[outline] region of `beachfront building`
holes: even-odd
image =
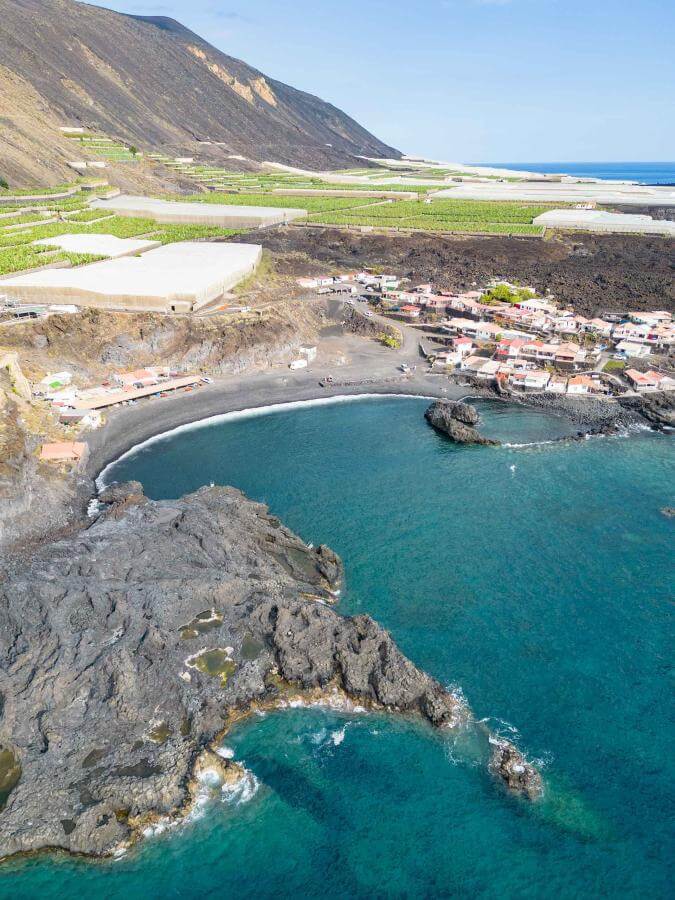
[[[511,372],[508,377],[508,381],[513,387],[525,390],[542,391],[546,389],[551,376],[548,371],[540,369],[534,369],[529,371],[525,370]]]
[[[625,370],[624,374],[631,385],[636,391],[641,392],[671,390],[675,390],[675,378],[670,377],[653,370],[650,370],[644,373],[632,368]]]
[[[585,375],[577,375],[569,378],[567,392],[570,394],[586,394],[596,390],[596,384],[592,379]]]
[[[87,450],[87,444],[80,442],[55,442],[53,443],[46,443],[42,445],[39,458],[43,461],[62,463],[78,463],[85,458]]]

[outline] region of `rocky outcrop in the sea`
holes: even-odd
[[[112,487],[101,495],[107,506],[91,527],[37,550],[25,561],[4,561],[0,581],[0,857],[49,847],[104,856],[128,844],[158,817],[176,815],[190,807],[195,779],[205,767],[226,779],[240,778],[242,769],[216,760],[210,748],[233,719],[256,707],[282,706],[291,691],[316,697],[340,697],[367,707],[421,715],[436,727],[474,727],[489,754],[488,734],[476,725],[466,704],[403,656],[387,632],[367,616],[343,617],[329,606],[342,571],[340,559],[325,546],[312,550],[267,511],[232,488],[207,487],[179,500],[154,502],[145,497],[138,483]],[[494,775],[520,796],[534,797],[537,772],[515,749],[508,766],[493,768]]]
[[[521,753],[512,743],[506,740],[491,737],[490,742],[492,750],[489,766],[491,771],[513,792],[534,800],[541,796],[543,789],[541,774],[531,765],[525,762]]]
[[[675,507],[666,506],[660,509],[661,514],[668,518],[675,518]]]
[[[475,408],[463,402],[440,399],[434,401],[427,409],[424,415],[430,425],[456,443],[488,445],[499,445],[498,441],[487,439],[480,434],[476,427],[479,421],[479,415]]]

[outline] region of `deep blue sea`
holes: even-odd
[[[675,162],[518,162],[499,162],[495,163],[477,163],[473,165],[485,165],[516,170],[536,172],[546,174],[565,174],[613,180],[628,180],[648,184],[675,184]]]
[[[0,867],[0,897],[5,898],[325,898],[665,898],[673,896],[673,541],[675,522],[659,512],[675,502],[673,438],[647,433],[561,444],[539,443],[570,430],[563,420],[524,410],[479,403],[485,433],[525,446],[458,447],[425,425],[423,399],[388,398],[299,408],[214,424],[157,441],[117,464],[109,479],[139,478],[152,497],[174,497],[212,481],[236,485],[268,505],[307,541],[329,543],[346,561],[346,581],[339,606],[344,613],[369,612],[389,629],[405,653],[445,684],[460,686],[473,710],[544,765],[546,800],[531,805],[509,797],[449,738],[407,719],[296,709],[250,720],[226,737],[227,744],[256,777],[253,796],[213,800],[197,820],[154,838],[116,863],[45,857]]]

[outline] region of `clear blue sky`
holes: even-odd
[[[270,76],[316,94],[342,108],[379,137],[404,151],[446,160],[487,162],[675,160],[675,2],[671,0],[424,0],[291,0],[285,3],[278,0],[95,0],[96,5],[139,14],[172,16],[228,54],[239,57]]]

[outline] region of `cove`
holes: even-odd
[[[227,744],[255,776],[258,786],[252,796],[228,798],[205,807],[201,819],[149,841],[121,861],[98,863],[48,856],[0,868],[0,897],[61,897],[98,894],[105,897],[325,896],[577,897],[581,896],[666,897],[669,891],[669,812],[672,808],[670,657],[673,523],[659,509],[673,503],[672,439],[649,433],[571,443],[541,443],[573,430],[563,420],[504,406],[479,403],[485,434],[519,446],[455,447],[423,423],[424,400],[388,398],[294,409],[196,428],[156,441],[112,467],[107,479],[139,478],[151,497],[174,497],[211,481],[234,484],[269,507],[307,541],[326,542],[343,556],[347,574],[339,609],[345,613],[367,612],[387,627],[407,655],[441,681],[460,686],[476,712],[542,762],[551,793],[545,802],[530,808],[508,798],[447,743],[408,721],[298,709],[249,720],[227,737]]]

